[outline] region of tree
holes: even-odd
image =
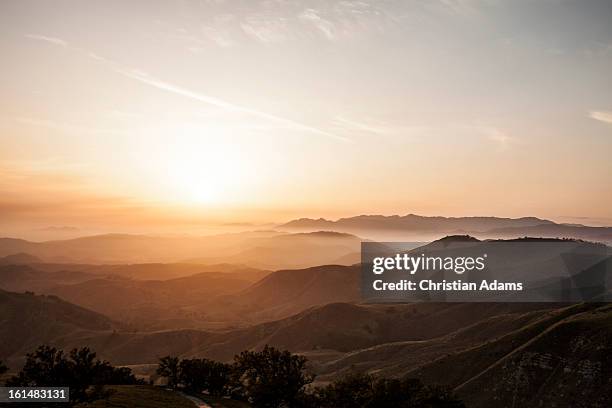
[[[206,359],[183,359],[179,365],[179,383],[189,391],[197,393],[208,391],[211,395],[220,396],[225,394],[230,380],[231,366],[218,362]]]
[[[68,366],[70,370],[71,381],[70,396],[76,400],[83,401],[87,401],[92,399],[89,393],[89,387],[95,384],[97,378],[103,369],[104,364],[96,360],[96,353],[92,352],[89,348],[85,347],[84,348],[71,350],[70,355],[70,364]],[[96,394],[102,391],[97,390]]]
[[[168,379],[168,386],[174,389],[176,388],[179,382],[179,361],[178,357],[170,356],[164,356],[166,357],[160,358],[157,370],[156,371],[157,374]]]
[[[8,368],[5,363],[1,360],[0,361],[0,375],[1,375],[5,374],[8,370]]]
[[[208,378],[207,389],[210,394],[214,396],[221,396],[226,394],[231,378],[232,367],[228,364],[207,360],[209,361],[208,372]]]
[[[365,374],[351,374],[344,378],[336,381],[326,387],[318,389],[314,392],[318,400],[314,406],[325,408],[384,408],[388,407],[401,408],[465,408],[464,404],[449,392],[441,388],[425,386],[419,379],[387,379],[383,378],[377,379]]]
[[[305,373],[306,357],[293,355],[288,351],[281,351],[266,345],[261,352],[245,351],[234,357],[234,370],[235,380],[241,394],[256,407],[266,408],[289,407],[297,407],[303,395],[305,386],[311,383],[314,377]]]
[[[15,376],[8,380],[7,385],[20,386],[55,386],[68,385],[71,379],[69,364],[62,351],[52,347],[42,345],[35,351],[26,355],[26,362],[21,371]]]
[[[314,394],[318,396],[320,406],[327,408],[344,408],[365,407],[371,401],[373,392],[373,384],[374,380],[372,376],[364,374],[352,373],[341,379],[334,381],[326,387],[317,389]]]
[[[116,369],[107,362],[98,360],[95,353],[86,347],[71,350],[67,358],[62,350],[43,345],[33,352],[27,354],[25,365],[18,374],[7,381],[7,385],[14,386],[65,386],[70,388],[70,401],[74,403],[79,402],[87,402],[103,398],[109,395],[103,389],[102,385],[113,384],[134,384],[138,382],[129,369],[125,368]]]
[[[184,386],[187,391],[194,393],[202,393],[206,388],[207,378],[207,373],[205,360],[201,359],[184,359],[179,362],[178,378],[177,382]]]

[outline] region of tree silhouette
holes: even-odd
[[[160,358],[157,370],[156,371],[157,374],[168,379],[168,386],[174,389],[176,388],[179,382],[179,361],[178,357],[172,356],[166,356],[161,358]]]
[[[307,358],[285,351],[281,351],[266,345],[261,352],[245,351],[234,357],[234,365],[229,365],[206,359],[182,359],[168,356],[160,359],[157,373],[168,378],[172,387],[182,387],[185,391],[196,394],[207,392],[215,396],[227,395],[250,402],[254,407],[262,408],[464,408],[464,404],[451,393],[445,389],[423,385],[419,379],[393,379],[379,378],[366,374],[354,373],[337,380],[327,386],[308,389],[305,387],[313,381],[314,377],[305,373]]]
[[[365,407],[372,397],[373,387],[373,377],[368,375],[352,373],[345,377],[332,383],[326,387],[317,389],[315,393],[318,397],[320,406],[323,407],[348,408],[359,407]]]
[[[288,351],[281,351],[266,345],[261,352],[245,351],[234,357],[234,368],[235,380],[240,390],[241,395],[256,407],[266,408],[287,407],[294,407],[299,405],[305,386],[313,381],[314,377],[306,374],[304,371],[307,359],[303,356],[293,355]]]
[[[95,353],[86,347],[71,350],[67,358],[62,350],[43,345],[33,352],[27,354],[25,364],[18,374],[7,381],[8,386],[51,386],[55,387],[64,386],[70,388],[69,396],[72,403],[79,402],[87,402],[106,397],[108,393],[103,390],[103,385],[134,384],[138,382],[129,369],[125,368],[116,369],[107,362],[98,360]]]
[[[201,393],[206,390],[212,395],[219,396],[224,395],[230,381],[231,366],[226,364],[206,359],[183,359],[179,365],[179,382],[186,390],[196,393]]]
[[[367,374],[351,374],[344,378],[338,380],[323,388],[317,389],[315,394],[319,400],[313,406],[321,408],[385,408],[389,407],[400,408],[465,408],[464,404],[449,392],[440,388],[426,386],[417,379],[387,379],[383,378],[377,379]]]

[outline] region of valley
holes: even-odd
[[[6,256],[0,266],[0,357],[12,370],[23,364],[25,354],[41,343],[65,349],[87,345],[112,364],[130,367],[140,377],[156,381],[155,368],[159,358],[170,354],[182,358],[206,358],[228,363],[242,350],[260,350],[269,345],[307,357],[309,371],[316,375],[315,385],[323,385],[352,373],[366,373],[387,378],[412,377],[451,388],[471,406],[486,407],[495,397],[507,402],[519,400],[528,405],[561,403],[554,390],[561,384],[576,391],[563,397],[604,407],[600,390],[610,390],[609,354],[612,341],[612,309],[605,303],[571,304],[565,303],[371,303],[360,295],[360,265],[321,265],[290,269],[262,269],[245,264],[204,264],[195,262],[124,264],[52,263],[27,253]],[[319,244],[313,238],[329,240],[329,233],[289,238],[293,246],[280,245],[291,254]],[[448,237],[413,250],[414,254],[431,253],[459,238]],[[543,252],[530,254],[532,261],[554,270],[549,247],[543,247]],[[592,273],[582,257],[570,263],[577,273]],[[520,262],[520,258],[507,254],[506,263]],[[538,388],[538,400],[530,397]]]

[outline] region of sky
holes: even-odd
[[[299,217],[335,218],[363,214],[386,214],[532,216],[591,225],[612,225],[612,3],[608,1],[513,1],[479,0],[401,1],[246,1],[13,1],[0,2],[0,235],[31,236],[34,232],[195,230],[215,225],[263,226]]]

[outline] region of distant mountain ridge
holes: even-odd
[[[555,224],[553,221],[531,217],[512,218],[490,217],[458,217],[424,216],[409,214],[404,216],[394,215],[390,216],[378,215],[362,215],[340,219],[333,221],[322,218],[317,219],[301,218],[281,225],[280,228],[306,228],[304,229],[315,228],[319,230],[327,228],[334,231],[338,231],[337,227],[350,228],[389,229],[406,229],[443,231],[449,229],[471,231],[486,231],[497,228],[520,227],[529,227]]]
[[[303,232],[325,230],[355,234],[365,238],[370,238],[382,240],[390,236],[394,241],[401,237],[423,240],[430,240],[439,238],[443,234],[470,234],[482,238],[512,238],[524,236],[571,238],[583,239],[601,242],[612,242],[612,227],[595,227],[576,224],[559,224],[550,220],[533,217],[510,218],[478,216],[474,217],[458,217],[424,216],[409,214],[404,216],[396,215],[362,215],[335,220],[303,218],[292,220],[277,227],[282,230],[294,232],[298,231]]]

